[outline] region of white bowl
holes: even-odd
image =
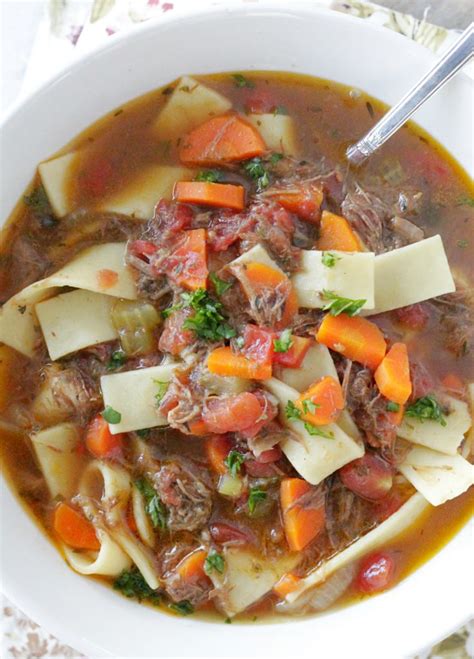
[[[216,7],[183,17],[168,15],[160,24],[149,24],[123,37],[119,36],[70,67],[14,108],[3,125],[1,219],[5,220],[33,174],[36,165],[103,114],[138,95],[169,82],[184,73],[204,73],[229,70],[288,70],[311,74],[358,87],[391,105],[432,65],[434,57],[423,48],[390,31],[352,17],[312,7],[308,2],[292,2],[287,9],[277,1],[240,4],[230,9]],[[4,592],[27,614],[57,636],[89,656],[141,657],[150,656],[307,656],[399,659],[442,637],[470,617],[472,605],[469,572],[472,561],[472,544],[469,527],[464,528],[440,553],[394,589],[354,606],[317,617],[275,624],[233,625],[172,617],[120,597],[109,588],[72,572],[23,510],[2,479],[1,497],[3,532],[1,560]],[[461,74],[420,110],[416,120],[452,152],[466,169],[472,166],[472,84]]]

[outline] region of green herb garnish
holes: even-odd
[[[154,604],[159,604],[161,598],[158,592],[150,588],[140,572],[136,567],[133,567],[129,570],[123,571],[116,579],[113,584],[113,588],[119,591],[125,596],[129,598],[135,598],[140,602],[144,600]]]
[[[331,432],[326,432],[322,430],[317,426],[308,422],[304,422],[304,426],[307,432],[312,436],[319,436],[328,439],[334,439],[334,434]]]
[[[474,197],[464,196],[460,196],[457,201],[456,205],[459,206],[464,205],[472,207],[474,207]]]
[[[214,169],[210,170],[203,170],[199,172],[195,178],[195,181],[202,182],[209,182],[213,183],[221,181],[223,177],[223,175],[221,171]]]
[[[215,289],[216,293],[219,297],[223,295],[227,290],[232,287],[232,282],[228,282],[222,279],[221,279],[216,273],[212,272],[208,275]]]
[[[137,435],[141,438],[146,439],[150,436],[151,429],[149,428],[145,428],[143,429],[137,430],[135,431]]]
[[[226,619],[225,617],[224,623],[227,624],[232,624],[232,619],[228,617]]]
[[[115,370],[123,366],[127,359],[125,353],[121,350],[117,350],[112,353],[110,360],[107,365],[107,370]]]
[[[184,306],[192,308],[195,313],[184,321],[183,328],[193,330],[199,338],[212,341],[220,341],[223,339],[229,339],[235,336],[236,332],[227,322],[221,311],[223,305],[218,301],[210,297],[206,290],[202,289],[198,289],[192,293],[186,293],[182,294],[183,302]]]
[[[194,608],[189,600],[182,600],[181,602],[169,604],[169,608],[177,613],[181,615],[189,615],[194,613]]]
[[[312,400],[308,399],[304,399],[302,402],[303,412],[306,414],[315,414],[317,410],[320,405],[313,402]]]
[[[389,401],[386,406],[386,410],[389,412],[398,412],[400,409],[400,405],[397,403],[390,401]]]
[[[271,165],[275,165],[278,162],[284,157],[282,153],[279,153],[275,152],[273,153],[272,153],[269,160]]]
[[[101,415],[108,423],[112,425],[120,423],[122,417],[121,413],[117,411],[110,406],[106,406]]]
[[[157,380],[153,380],[154,384],[156,384],[158,388],[158,390],[156,394],[155,395],[155,399],[157,403],[160,403],[167,391],[169,386],[169,382],[166,382]]]
[[[359,312],[366,302],[366,299],[359,299],[355,300],[348,298],[341,297],[330,291],[324,289],[322,297],[329,302],[323,307],[323,311],[329,311],[331,315],[336,316],[340,315],[341,313],[345,313],[349,316],[353,316],[359,313]]]
[[[232,477],[236,478],[239,472],[240,474],[241,467],[245,459],[243,454],[232,449],[224,460],[224,463]]]
[[[256,182],[257,187],[257,191],[260,191],[268,186],[270,182],[268,172],[261,158],[256,157],[247,161],[243,164],[243,168],[246,173],[251,178]]]
[[[469,244],[467,240],[466,239],[462,239],[462,240],[457,241],[457,246],[460,248],[464,248],[468,247]]]
[[[322,261],[323,265],[329,268],[333,268],[338,260],[342,257],[337,256],[334,254],[330,252],[323,252],[322,255]]]
[[[225,566],[225,562],[224,557],[220,554],[213,550],[208,555],[205,560],[204,565],[204,570],[208,575],[215,571],[221,574],[223,574]]]
[[[141,493],[145,500],[145,510],[152,522],[154,528],[158,528],[164,531],[167,527],[167,523],[168,511],[160,499],[156,491],[149,481],[144,477],[135,480],[135,485]]]
[[[418,399],[406,408],[405,412],[405,416],[416,418],[422,423],[426,420],[432,420],[439,423],[443,426],[446,426],[447,424],[442,408],[436,399],[432,396],[425,396]]]
[[[292,347],[293,343],[291,331],[290,329],[285,329],[287,330],[282,331],[279,338],[274,339],[273,343],[274,351],[278,353],[286,353]]]
[[[308,422],[304,422],[304,426],[307,432],[313,436],[320,436],[329,439],[335,438],[332,432],[325,432],[315,425]],[[296,406],[293,401],[288,401],[285,410],[285,415],[288,420],[302,420],[302,413]],[[303,407],[306,413],[314,413],[319,406],[306,398],[303,402]]]
[[[301,412],[296,406],[293,401],[289,400],[287,403],[285,410],[285,414],[287,419],[290,420],[299,420],[301,417]]]
[[[239,88],[247,88],[251,89],[255,87],[255,83],[247,78],[241,74],[237,73],[238,74],[233,74],[232,77],[234,81],[234,85]]]
[[[248,510],[252,515],[255,511],[257,504],[267,498],[267,492],[257,487],[253,487],[255,488],[250,488],[248,500]]]

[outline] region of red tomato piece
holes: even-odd
[[[260,404],[260,414],[255,423],[241,431],[241,435],[247,440],[256,437],[263,427],[273,420],[277,416],[278,412],[277,406],[273,404],[265,393],[260,390],[258,390],[252,393],[258,400]]]
[[[285,209],[297,215],[302,219],[309,222],[316,223],[319,221],[321,213],[321,206],[323,199],[323,192],[321,186],[313,183],[306,183],[299,186],[292,186],[291,192],[283,190],[278,194],[274,196],[275,200],[279,202]]]
[[[262,408],[259,399],[255,394],[248,392],[219,398],[211,398],[207,403],[202,416],[210,432],[218,434],[223,434],[229,432],[238,432],[247,429],[255,424],[260,418],[262,414]]]
[[[349,463],[342,467],[339,471],[340,479],[346,487],[363,498],[370,500],[377,500],[382,498],[391,490],[393,483],[393,472],[391,466],[377,454],[372,452],[367,452],[364,456]]]
[[[359,591],[367,594],[371,594],[385,590],[392,585],[395,574],[395,562],[393,556],[387,552],[379,552],[368,556],[362,560],[356,580],[356,586]]]
[[[193,342],[194,338],[192,331],[183,329],[183,324],[188,314],[186,310],[179,310],[172,313],[164,322],[164,328],[159,340],[158,346],[160,351],[169,353],[175,356],[179,355],[182,350]]]
[[[291,339],[293,343],[287,352],[274,352],[273,362],[288,368],[297,368],[301,367],[303,361],[311,345],[312,341],[311,339],[292,335]]]
[[[243,338],[244,338],[243,354],[248,358],[255,361],[260,364],[268,364],[272,362],[274,350],[273,343],[275,333],[251,324],[245,326]]]

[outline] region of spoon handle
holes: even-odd
[[[452,77],[473,55],[474,47],[474,23],[471,23],[446,53],[426,75],[358,142],[347,149],[346,154],[347,159],[354,165],[359,165],[390,138],[411,116],[423,103]]]

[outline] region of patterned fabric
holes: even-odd
[[[58,61],[65,65],[102,41],[143,21],[156,20],[168,12],[178,10],[182,12],[196,5],[197,0],[175,0],[171,2],[160,0],[51,0],[45,3],[45,16],[39,28],[23,83],[23,93],[29,92],[58,70]],[[27,617],[3,596],[1,600],[2,618],[0,656],[4,659],[26,659],[55,657],[66,658],[84,658],[82,654],[62,643]],[[438,54],[442,54],[456,38],[456,33],[431,24],[425,18],[421,20],[374,4],[357,0],[314,0],[315,4],[354,15],[400,33],[420,43]],[[431,649],[418,655],[412,659],[468,659],[474,656],[474,620],[467,625]],[[201,6],[242,2],[259,2],[257,0],[199,0]],[[291,0],[281,0],[285,3]]]

